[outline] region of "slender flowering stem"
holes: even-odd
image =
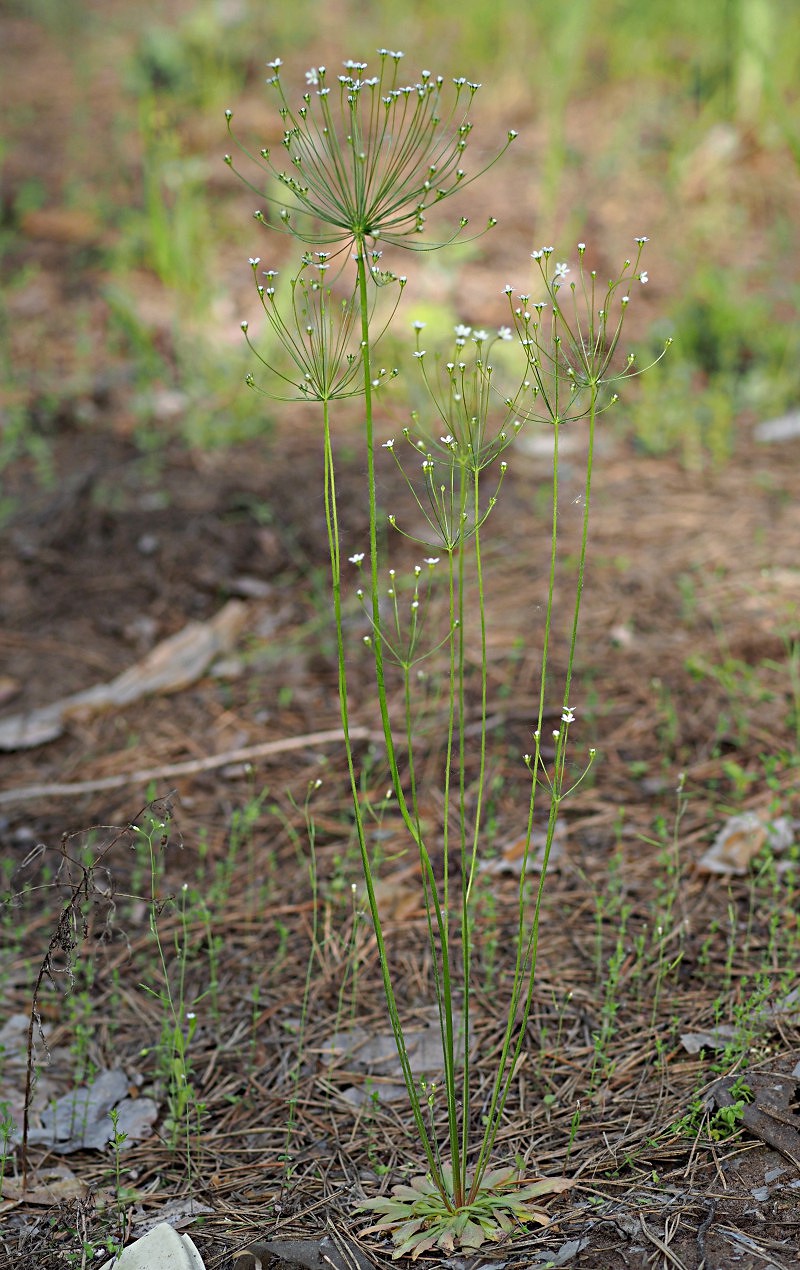
[[[429,210],[472,182],[462,165],[472,127],[468,114],[479,85],[456,79],[451,87],[425,70],[415,85],[400,82],[400,54],[380,49],[378,74],[369,76],[365,62],[347,62],[342,76],[313,67],[300,106],[289,105],[277,60],[269,65],[283,128],[283,163],[263,148],[255,162],[281,189],[263,194],[281,230],[327,250],[304,254],[301,270],[289,282],[287,317],[271,271],[259,275],[257,258],[250,263],[276,352],[260,355],[269,395],[318,402],[322,411],[325,509],[337,651],[339,701],[356,833],[389,1017],[414,1125],[430,1173],[419,1201],[369,1201],[397,1233],[398,1255],[437,1245],[451,1250],[468,1229],[510,1230],[501,1197],[510,1176],[489,1169],[523,1045],[533,1000],[544,887],[562,802],[587,774],[571,777],[567,748],[576,714],[569,704],[584,588],[597,417],[616,400],[615,384],[639,372],[630,354],[621,371],[613,369],[634,284],[649,280],[639,267],[644,243],[604,290],[584,264],[585,245],[579,244],[577,273],[548,247],[534,253],[546,299],[515,298],[509,284],[510,323],[495,333],[458,324],[449,361],[425,352],[417,323],[416,359],[434,406],[430,433],[417,415],[403,434],[415,457],[410,477],[392,440],[385,443],[410,490],[424,527],[411,534],[390,515],[389,524],[433,553],[413,569],[410,603],[391,569],[388,618],[382,613],[375,441],[375,393],[395,371],[376,370],[376,297],[388,284],[397,284],[394,312],[404,285],[381,261],[383,245],[418,247]],[[482,862],[488,759],[488,645],[483,532],[508,470],[504,453],[523,427],[536,422],[551,428],[553,443],[552,515],[546,605],[533,753],[525,756],[531,785],[518,902],[514,967],[503,1042],[477,1148],[474,1152],[470,1032],[476,880]],[[407,1049],[370,858],[364,799],[352,743],[342,591],[342,555],[331,410],[333,401],[362,395],[368,521],[368,594],[357,590],[368,616],[377,702],[392,793],[419,860],[442,1047],[446,1129],[437,1132],[432,1085],[417,1081]],[[552,756],[542,740],[547,713],[559,546],[559,446],[561,430],[589,422],[581,534],[566,666]],[[412,667],[441,649],[446,649],[448,692],[443,770],[442,864],[434,868],[422,802]],[[468,620],[475,586],[480,668],[476,775],[470,772]],[[441,556],[447,577],[447,627],[443,638],[423,641],[422,604]],[[491,348],[516,338],[524,361],[523,377],[511,393],[497,388]],[[541,870],[531,914],[527,881],[540,796],[548,800]],[[389,660],[401,670],[400,723],[386,683]],[[355,277],[350,292],[341,283],[352,259]],[[482,472],[497,462],[489,493]],[[459,874],[451,876],[451,852],[460,859]],[[349,557],[360,570],[366,552]],[[526,1221],[524,1204],[513,1215]]]

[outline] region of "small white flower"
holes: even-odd
[[[413,322],[413,330],[420,331],[426,327],[426,323],[418,320]]]
[[[586,250],[586,246],[585,242],[579,242],[577,245],[578,251],[582,253]]]
[[[511,284],[507,284],[504,288],[502,293],[506,295],[511,295],[513,292],[513,288]]]
[[[361,552],[355,554],[348,558],[349,562],[357,566],[361,565],[365,557],[365,553]]]
[[[440,558],[438,557],[429,557],[424,559],[424,563],[431,567],[435,566],[439,562]]]
[[[460,324],[455,327],[455,334],[458,339],[465,339],[471,334],[471,327]]]
[[[308,86],[317,86],[319,82],[318,72],[316,68],[312,68],[305,72],[306,82]]]
[[[510,328],[504,326],[499,328],[498,333],[498,338],[503,341],[510,341],[512,338],[512,333]]]
[[[260,258],[258,257],[253,258],[249,258],[249,263],[252,267],[256,267],[260,262]]]
[[[455,438],[450,434],[440,437],[440,441],[446,446],[451,448],[456,445]]]
[[[488,333],[484,330],[475,330],[473,337],[476,343],[482,342],[488,338]]]
[[[638,276],[640,283],[644,285],[648,283],[649,279],[649,275],[647,271],[642,271]]]
[[[385,448],[391,450],[393,449],[395,443],[394,438],[390,438],[390,439],[383,443],[382,448]]]
[[[575,714],[571,707],[565,705],[562,712],[561,721],[567,724],[571,724],[575,719]]]
[[[570,271],[569,267],[566,262],[559,262],[555,265],[553,277],[556,278],[564,278]]]
[[[424,357],[426,350],[416,350],[413,354],[414,357],[419,358]]]
[[[268,68],[275,70],[278,70],[283,64],[281,58],[277,58],[272,61],[267,63]]]
[[[641,246],[649,242],[649,238],[646,236],[640,236],[635,239],[637,244]]]

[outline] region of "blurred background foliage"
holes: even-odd
[[[479,211],[501,218],[495,234],[468,248],[403,262],[403,271],[421,275],[414,314],[445,327],[454,320],[498,321],[497,296],[506,280],[522,285],[533,247],[552,242],[563,259],[584,238],[602,276],[646,233],[651,286],[634,332],[656,351],[668,334],[676,340],[668,360],[626,401],[617,421],[637,447],[697,466],[725,462],[741,429],[797,405],[800,394],[797,317],[800,274],[796,229],[800,212],[799,13],[795,0],[658,0],[565,0],[560,4],[511,0],[447,0],[435,8],[424,0],[162,1],[8,0],[0,22],[0,72],[13,89],[0,144],[0,339],[0,468],[21,459],[43,480],[52,479],[48,440],[62,426],[121,428],[150,450],[176,437],[193,446],[227,444],[262,433],[272,422],[242,383],[249,364],[238,321],[255,316],[248,255],[273,251],[251,219],[252,199],[220,162],[227,143],[222,112],[230,105],[242,137],[257,147],[281,134],[264,83],[266,61],[280,55],[288,90],[301,89],[308,66],[372,57],[377,47],[403,48],[411,79],[422,67],[483,82],[474,112],[476,150],[487,154],[510,126],[521,130],[517,147],[485,180]]]

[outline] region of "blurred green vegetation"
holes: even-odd
[[[560,4],[462,0],[433,8],[424,0],[297,0],[291,7],[238,0],[92,5],[86,0],[13,0],[0,24],[24,23],[31,44],[52,47],[54,72],[67,79],[78,126],[66,130],[60,153],[63,170],[36,159],[37,95],[31,92],[7,118],[1,160],[0,320],[7,351],[0,360],[0,464],[26,456],[47,476],[46,435],[36,428],[34,400],[77,401],[109,361],[127,363],[140,431],[183,437],[190,445],[226,444],[268,428],[262,405],[242,386],[248,358],[234,336],[251,281],[245,258],[260,245],[248,200],[222,166],[225,106],[235,106],[251,132],[276,125],[263,88],[266,60],[283,57],[287,85],[313,63],[371,57],[378,46],[404,48],[412,78],[422,66],[484,82],[475,113],[477,144],[488,144],[512,125],[533,138],[524,153],[531,205],[518,236],[522,263],[532,247],[551,240],[566,257],[575,237],[585,238],[615,258],[637,232],[652,236],[650,335],[655,349],[669,333],[676,343],[662,366],[631,394],[622,425],[651,453],[678,453],[687,464],[722,463],[735,449],[738,428],[796,405],[800,389],[797,324],[800,266],[794,233],[800,178],[797,67],[800,27],[795,0],[665,0],[644,6],[631,0],[568,0]],[[75,306],[68,329],[51,328],[49,306],[27,319],[40,325],[42,351],[30,362],[18,350],[20,297],[35,271],[49,272],[60,302]],[[80,210],[100,228],[49,253],[33,215],[57,206]],[[451,298],[425,300],[427,320],[444,325],[457,318]],[[154,394],[168,392],[179,405],[166,416],[148,410]],[[493,176],[503,215],[502,169]]]

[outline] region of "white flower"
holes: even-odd
[[[426,323],[418,320],[413,322],[413,329],[417,331],[421,331],[425,327]]]
[[[586,246],[585,242],[578,242],[577,247],[579,252],[583,252],[586,250]]]
[[[649,242],[649,238],[646,236],[640,236],[635,239],[637,244],[641,246]]]
[[[471,334],[471,327],[460,324],[455,327],[455,334],[458,339],[465,339]]]
[[[575,719],[575,714],[571,707],[565,705],[562,712],[561,721],[567,724],[571,724]]]
[[[417,358],[423,358],[426,350],[418,350],[413,352],[413,356]]]
[[[319,82],[318,72],[316,68],[310,68],[305,74],[306,82],[308,86],[317,86]]]
[[[390,439],[383,443],[382,447],[390,450],[393,449],[395,443],[394,438],[390,438]]]
[[[484,330],[476,330],[473,337],[476,342],[480,342],[486,340],[488,337],[488,333]]]
[[[249,263],[252,267],[256,267],[260,262],[260,257],[251,258],[253,257],[249,258]]]
[[[349,562],[359,567],[363,561],[365,557],[365,553],[359,552],[349,557]]]
[[[499,328],[498,333],[498,338],[503,341],[510,341],[512,338],[512,333],[510,328],[504,326]]]
[[[441,442],[446,446],[451,447],[456,445],[455,438],[450,434],[440,437]]]
[[[555,265],[553,277],[556,278],[564,278],[570,271],[569,267],[566,262],[559,262]]]
[[[267,63],[268,68],[275,70],[278,70],[283,64],[281,58],[277,58]]]
[[[424,559],[424,563],[431,567],[435,566],[439,562],[440,558],[438,557],[429,557]]]
[[[648,283],[649,279],[649,275],[647,271],[642,271],[638,276],[640,283],[644,285]]]

